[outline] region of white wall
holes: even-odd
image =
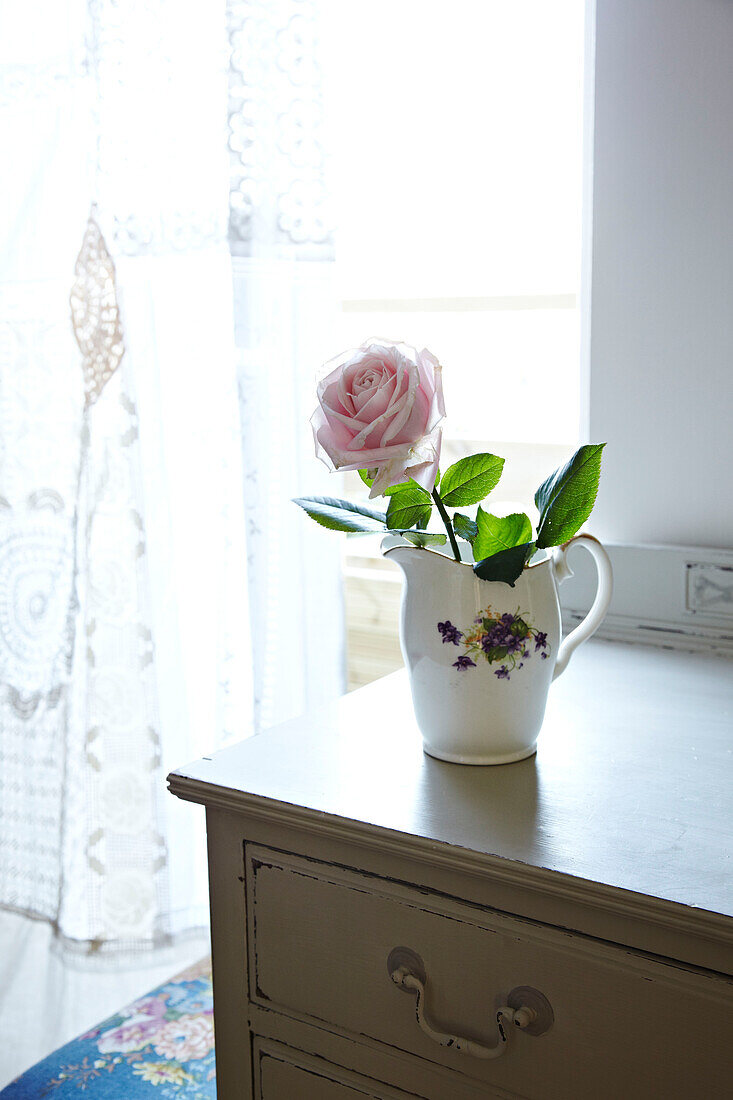
[[[592,196],[592,236],[589,407],[588,438],[607,441],[601,489],[591,528],[604,539],[627,542],[733,547],[733,0],[596,0],[595,121]]]

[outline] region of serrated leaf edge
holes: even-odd
[[[442,502],[448,507],[465,507],[476,501],[468,503],[451,500],[451,493],[460,493],[470,488],[472,482],[478,481],[490,474],[491,470],[485,470],[466,481],[443,492],[444,483],[450,472],[462,463],[483,457],[490,457],[500,464],[498,477],[490,489],[485,492],[483,499],[490,494],[498,484],[502,476],[505,460],[499,456],[491,455],[487,452],[476,455],[466,456],[458,460],[449,467],[442,476],[440,485]]]

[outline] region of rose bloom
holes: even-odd
[[[214,1047],[213,1015],[209,1012],[198,1015],[183,1015],[179,1019],[169,1021],[161,1027],[154,1041],[154,1048],[157,1054],[165,1058],[184,1062],[203,1059]]]
[[[439,425],[445,415],[440,363],[426,348],[419,352],[408,345],[381,340],[365,343],[360,348],[343,354],[326,367],[332,367],[319,383],[317,391],[319,406],[311,419],[318,456],[333,469],[352,470],[367,469],[375,476],[369,497],[379,496],[387,488],[412,478],[428,491],[433,490],[438,468],[442,431]]]

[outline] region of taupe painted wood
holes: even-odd
[[[250,1011],[250,1024],[255,1035],[265,1035],[287,1044],[290,1048],[309,1052],[366,1077],[389,1083],[409,1094],[416,1093],[426,1100],[503,1100],[516,1100],[517,1094],[465,1078],[459,1078],[453,1070],[432,1063],[428,1063],[364,1036],[354,1037],[318,1026],[252,1005]]]
[[[216,1062],[219,1100],[240,1099],[251,1096],[252,1067],[250,1039],[247,1024],[248,995],[246,953],[246,928],[243,850],[238,822],[230,815],[207,811],[207,836],[209,875]]]
[[[689,1096],[691,1079],[713,1096],[727,1094],[731,1003],[719,976],[678,965],[689,962],[732,974],[733,896],[730,878],[733,665],[722,659],[595,642],[576,654],[568,671],[554,686],[537,759],[490,770],[442,764],[423,755],[412,717],[407,684],[400,674],[356,693],[320,715],[298,720],[170,775],[173,793],[208,805],[219,1100],[256,1096],[251,1053],[252,1036],[260,1035],[406,1093],[439,1100],[503,1096],[550,1097]],[[402,934],[423,937],[438,983],[440,1021],[483,1034],[477,1009],[498,972],[501,986],[550,983],[559,1013],[557,1028],[536,1041],[547,1060],[545,1080],[528,1062],[512,1076],[510,1058],[493,1062],[483,1081],[427,1053],[423,1035],[405,1040],[412,1019],[410,998],[389,985],[384,958],[375,977],[374,960],[397,931],[395,913]],[[254,914],[244,901],[245,845],[279,850],[269,857],[273,877],[258,897],[257,940],[267,962],[266,988],[247,990],[247,972],[255,966]],[[349,955],[359,978],[347,1000],[323,951],[329,946]],[[630,1029],[629,1078],[609,1076],[607,1067],[624,1026]],[[584,1052],[574,1080],[553,1062],[584,1029]],[[600,942],[598,937],[668,957],[656,959]],[[637,1000],[655,1009],[629,1021],[625,1013]],[[295,873],[302,859],[322,862],[318,874]],[[500,958],[485,944],[508,943]],[[353,911],[346,899],[358,895],[362,903]]]
[[[375,830],[356,837],[343,829],[337,819],[320,818],[316,826],[302,818],[293,806],[290,824],[281,821],[280,806],[276,820],[264,814],[239,815],[239,837],[233,844],[245,839],[289,852],[299,852],[324,861],[431,888],[458,898],[465,898],[506,913],[527,916],[540,922],[581,931],[589,935],[723,973],[733,973],[730,918],[719,916],[702,928],[683,919],[688,911],[682,907],[660,902],[639,904],[639,895],[601,887],[590,894],[585,886],[582,900],[578,900],[577,880],[528,869],[505,860],[487,860],[479,866],[461,850],[427,844],[406,846],[404,835]]]
[[[453,865],[512,878],[591,904],[632,910],[636,917],[662,915],[663,922],[733,945],[733,876],[733,665],[724,658],[678,653],[593,641],[575,655],[568,671],[553,686],[536,758],[498,768],[472,768],[435,761],[423,754],[402,672],[345,697],[330,709],[289,723],[197,762],[169,777],[171,789],[183,798],[299,824],[313,830],[333,828],[361,840],[375,833],[399,834],[400,848],[439,861],[444,855]]]
[[[255,1057],[257,1061],[257,1100],[364,1100],[365,1096],[372,1100],[419,1100],[413,1092],[409,1094],[351,1072],[326,1061],[275,1043],[256,1039],[255,1044]]]
[[[250,985],[257,1004],[360,1036],[367,1036],[468,1076],[529,1096],[558,1100],[571,1096],[576,1080],[592,1081],[604,1050],[603,1096],[723,1096],[733,1078],[733,981],[669,965],[574,935],[481,911],[425,892],[256,848],[248,853],[248,892],[250,915]],[[389,980],[386,963],[391,949],[407,945],[422,957],[427,972],[429,1012],[449,1029],[492,1044],[495,1040],[494,1012],[515,985],[530,985],[545,994],[555,1011],[555,1024],[546,1035],[536,1038],[518,1033],[510,1037],[510,1049],[500,1060],[485,1062],[439,1046],[424,1035],[415,1022],[413,998],[398,991]],[[664,1050],[674,1051],[674,1058],[664,1059]]]

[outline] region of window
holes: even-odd
[[[508,458],[495,507],[528,509],[536,485],[577,446],[579,431],[579,297],[582,165],[584,4],[579,0],[500,2],[496,0],[457,0],[449,5],[415,0],[361,0],[329,7],[327,46],[331,141],[337,213],[336,278],[340,308],[335,350],[379,335],[429,347],[443,363],[447,413],[443,464],[474,449],[488,449]],[[394,626],[400,579],[367,540],[349,540],[345,560],[350,681],[354,687],[400,663]],[[358,492],[361,484],[352,475],[348,492]]]

